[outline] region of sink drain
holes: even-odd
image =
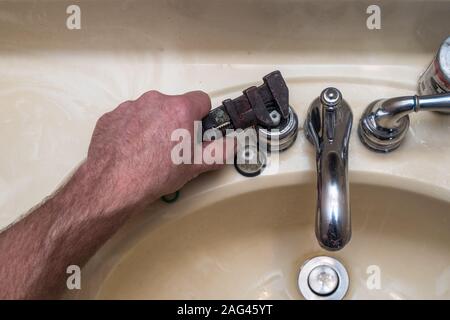
[[[349,280],[347,272],[344,266],[337,260],[333,258],[325,256],[319,256],[306,261],[302,267],[298,279],[298,285],[301,292],[305,299],[310,300],[342,300],[348,290]]]

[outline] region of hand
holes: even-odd
[[[194,143],[194,121],[202,119],[209,111],[211,107],[210,97],[205,93],[197,91],[175,96],[165,95],[156,91],[151,91],[144,94],[137,100],[124,102],[114,110],[103,115],[97,122],[90,145],[86,162],[83,169],[88,175],[94,175],[98,181],[96,186],[111,194],[111,200],[124,207],[142,203],[146,204],[166,194],[174,192],[180,188],[188,181],[203,172],[221,167],[217,164],[209,165],[204,164],[187,164],[175,165],[171,159],[171,150],[177,142],[171,140],[171,135],[174,130],[182,128],[190,131],[192,144]]]
[[[135,101],[125,102],[114,110],[102,116],[96,124],[86,160],[65,185],[16,224],[0,233],[0,279],[2,283],[0,298],[48,298],[55,297],[65,288],[67,276],[66,271],[68,265],[83,266],[86,262],[123,224],[131,215],[140,211],[147,204],[163,195],[176,191],[188,181],[204,171],[220,167],[220,165],[190,164],[175,165],[171,158],[172,148],[180,142],[171,140],[172,132],[177,129],[186,129],[193,137],[194,121],[202,119],[210,109],[210,100],[207,94],[200,92],[192,92],[178,96],[167,96],[152,90]],[[225,141],[219,139],[211,143],[219,145]],[[205,151],[211,150],[209,143]],[[191,139],[192,145],[195,139]]]

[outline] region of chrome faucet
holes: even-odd
[[[309,141],[315,146],[316,152],[317,178],[317,202],[316,225],[316,236],[321,246],[325,249],[333,251],[340,250],[351,240],[351,221],[349,199],[348,166],[348,149],[353,117],[351,109],[342,97],[341,92],[335,88],[326,88],[317,99],[315,99],[309,108],[305,123],[305,134]]]
[[[426,111],[450,112],[450,93],[443,94],[419,96],[406,96],[374,101],[368,106],[363,114],[359,124],[358,132],[361,140],[366,146],[375,151],[384,152],[389,152],[398,148],[404,139],[408,130],[410,122],[408,115],[413,112]]]

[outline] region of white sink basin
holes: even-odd
[[[269,166],[261,176],[251,179],[240,176],[232,166],[200,177],[182,189],[180,200],[171,205],[158,202],[126,225],[91,259],[82,272],[82,290],[68,293],[69,298],[301,298],[297,285],[298,268],[309,258],[320,255],[334,256],[346,266],[351,281],[346,298],[450,298],[450,127],[450,117],[429,113],[412,116],[409,134],[399,149],[387,155],[374,153],[366,149],[357,138],[357,123],[365,107],[375,99],[415,93],[419,76],[425,69],[450,29],[450,7],[448,1],[379,1],[382,17],[381,30],[368,30],[366,24],[368,2],[304,1],[179,1],[137,1],[109,6],[95,1],[79,1],[82,12],[81,30],[68,30],[65,24],[67,3],[50,1],[0,3],[0,226],[6,226],[50,194],[85,156],[96,119],[123,101],[136,98],[146,91],[156,89],[170,94],[200,89],[210,93],[214,107],[225,98],[233,97],[271,71],[280,69],[290,89],[290,103],[300,118],[299,136],[294,145],[280,156],[279,167]],[[353,110],[354,120],[349,153],[353,238],[344,250],[330,254],[319,248],[314,235],[315,195],[315,156],[313,148],[305,139],[302,127],[308,105],[328,86],[337,86]],[[367,269],[380,271],[381,287],[369,290]]]
[[[353,237],[349,245],[340,252],[329,253],[320,248],[314,236],[315,185],[306,182],[299,185],[286,185],[225,197],[232,187],[226,187],[194,199],[160,206],[158,214],[135,223],[126,233],[135,240],[125,244],[122,239],[106,247],[104,253],[94,258],[85,270],[85,298],[140,299],[301,299],[296,280],[301,266],[309,258],[324,255],[335,257],[347,267],[350,283],[346,298],[359,299],[416,299],[427,298],[450,299],[450,257],[449,253],[450,233],[450,202],[389,186],[390,178],[385,176],[385,186],[355,183],[351,185],[351,202],[353,222]],[[379,287],[374,287],[372,274],[375,267],[379,272]],[[254,181],[241,182],[240,190],[252,189]],[[224,198],[211,204],[205,198]],[[286,181],[282,176],[269,180]],[[261,179],[263,184],[268,180]]]

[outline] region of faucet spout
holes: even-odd
[[[351,239],[351,222],[349,198],[348,167],[348,149],[353,117],[351,110],[338,89],[334,88],[327,88],[322,92],[321,96],[314,100],[309,109],[305,123],[305,133],[310,142],[315,146],[316,152],[317,180],[317,202],[316,225],[316,236],[321,246],[326,249],[332,251],[341,250]]]

